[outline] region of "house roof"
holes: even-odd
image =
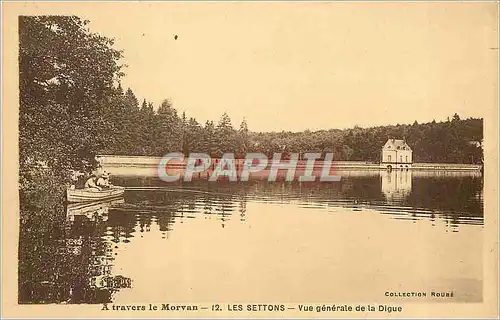
[[[388,139],[388,140],[386,143],[383,148],[386,149],[394,149],[398,150],[403,149],[410,150],[411,152],[411,149],[405,141],[406,140],[396,139]]]

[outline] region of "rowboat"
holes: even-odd
[[[118,186],[113,186],[112,188],[99,191],[94,190],[86,188],[84,189],[67,189],[67,202],[73,203],[78,202],[88,202],[105,200],[117,198],[122,197],[126,188]]]

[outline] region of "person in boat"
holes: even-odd
[[[99,177],[96,175],[92,175],[85,183],[84,187],[85,189],[89,189],[93,191],[100,191],[103,189],[97,184]]]
[[[111,185],[109,181],[109,175],[105,170],[102,175],[97,179],[96,184],[97,186],[102,188],[103,189],[108,189],[112,186]]]

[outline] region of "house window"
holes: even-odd
[[[408,156],[406,156],[406,162],[408,162]]]
[[[388,162],[391,162],[391,155],[388,155]]]
[[[400,162],[403,162],[403,158],[404,157],[400,156]]]

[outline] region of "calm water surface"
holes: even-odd
[[[65,206],[62,200],[50,194],[41,194],[23,200],[22,210],[31,218],[21,221],[19,252],[19,303],[64,303],[213,302],[375,302],[404,300],[386,295],[393,292],[427,292],[427,299],[450,301],[429,297],[431,291],[454,293],[452,301],[482,301],[483,181],[481,175],[395,171],[393,172],[344,172],[339,183],[268,183],[264,181],[251,181],[247,183],[211,183],[203,181],[174,185],[143,177],[114,177],[113,183],[129,187],[123,198],[107,202]]]

